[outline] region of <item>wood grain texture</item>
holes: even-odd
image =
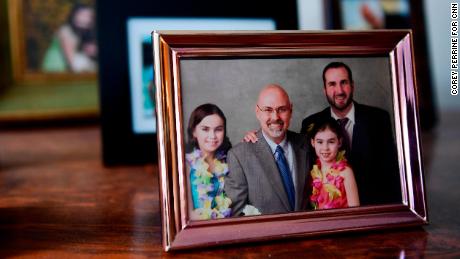
[[[367,258],[372,257],[432,257],[460,257],[460,209],[458,202],[460,191],[457,184],[460,180],[458,154],[460,143],[458,132],[460,112],[442,114],[441,125],[435,131],[423,134],[423,142],[428,204],[430,215],[430,225],[422,227],[356,233],[336,234],[313,238],[298,238],[260,243],[243,244],[168,253],[162,252],[157,167],[153,165],[141,166],[103,168],[100,154],[100,134],[98,126],[0,131],[0,258],[7,258],[153,258],[157,257],[192,258],[230,258],[327,257]]]

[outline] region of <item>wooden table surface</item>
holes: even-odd
[[[430,225],[423,227],[331,235],[314,238],[301,238],[261,243],[244,244],[171,253],[162,252],[161,244],[160,216],[157,167],[153,165],[104,168],[101,163],[100,131],[98,125],[60,128],[0,130],[0,258],[78,258],[99,257],[132,258],[172,257],[187,258],[220,257],[247,258],[310,257],[314,258],[345,257],[460,257],[460,130],[460,113],[442,113],[443,119],[437,129],[423,135],[424,158]]]

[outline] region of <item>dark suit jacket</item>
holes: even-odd
[[[236,145],[228,152],[227,161],[229,168],[229,172],[225,179],[225,191],[227,195],[232,201],[231,207],[233,216],[240,216],[246,204],[256,207],[262,214],[285,213],[291,211],[287,195],[284,189],[281,177],[279,172],[272,151],[259,129],[257,136],[259,140],[255,143],[247,143],[243,142]],[[303,210],[305,206],[305,188],[308,172],[310,171],[309,158],[309,148],[306,137],[296,133],[287,131],[287,140],[292,146],[294,153],[294,160],[296,176],[296,184],[295,211]]]
[[[401,203],[401,191],[399,171],[396,149],[393,136],[389,114],[385,111],[378,108],[360,104],[354,102],[355,108],[355,124],[353,130],[351,154],[346,155],[354,173],[358,188],[359,196],[361,205],[393,203]],[[314,123],[323,118],[331,117],[330,106],[322,111],[308,117],[302,121],[302,126],[301,133],[306,134],[309,126]]]

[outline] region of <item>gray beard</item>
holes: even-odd
[[[282,130],[275,129],[271,129],[270,125],[268,128],[272,135],[272,136],[277,137],[281,137],[284,133],[284,131]]]

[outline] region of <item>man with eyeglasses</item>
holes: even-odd
[[[227,160],[229,168],[229,173],[225,178],[225,192],[232,201],[232,210],[233,216],[263,214],[284,213],[303,210],[305,206],[307,197],[305,190],[310,164],[307,158],[310,152],[306,137],[288,130],[292,114],[292,104],[286,91],[280,85],[270,84],[261,89],[255,108],[256,116],[262,128],[255,133],[259,140],[255,143],[247,142],[239,143],[228,152]]]

